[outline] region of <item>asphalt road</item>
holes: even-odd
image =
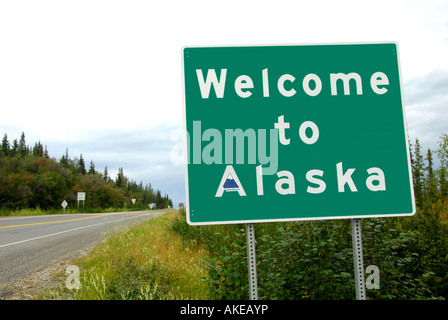
[[[53,263],[68,257],[83,249],[101,242],[107,233],[113,232],[119,228],[140,222],[163,214],[166,210],[92,214],[75,214],[14,217],[0,217],[0,298],[5,287],[17,281],[34,272],[47,267]]]

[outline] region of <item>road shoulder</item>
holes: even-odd
[[[58,300],[66,300],[71,298],[69,290],[57,290],[57,295],[53,290],[57,288],[60,289],[65,289],[65,281],[67,277],[66,270],[69,265],[72,265],[74,260],[88,255],[98,244],[97,242],[96,244],[83,249],[76,252],[70,256],[54,262],[52,264],[45,268],[28,275],[23,278],[4,288],[0,300],[39,300],[43,299]],[[64,296],[59,295],[60,292],[65,292]]]

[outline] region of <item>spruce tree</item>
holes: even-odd
[[[62,156],[59,162],[61,164],[66,168],[69,168],[68,155],[68,149],[66,149],[66,154]]]
[[[438,171],[439,178],[440,192],[440,197],[443,199],[447,197],[448,195],[448,183],[447,179],[448,161],[448,134],[441,134],[439,142],[439,149],[437,150],[437,154],[439,159],[441,163],[441,167]]]
[[[90,167],[88,173],[91,174],[95,174],[95,167],[93,161],[90,162]]]
[[[1,152],[3,156],[8,157],[10,152],[10,145],[9,143],[7,134],[5,132],[3,139],[2,138]]]
[[[439,170],[439,176],[440,194],[440,198],[443,199],[447,198],[448,194],[448,188],[447,173],[447,169],[442,165],[440,169]]]
[[[115,184],[116,182],[116,187],[120,188],[124,186],[125,186],[125,181],[123,172],[123,168],[121,167],[120,166],[119,171],[117,175],[117,178]]]
[[[22,132],[21,137],[19,143],[18,151],[20,155],[20,156],[25,157],[27,154],[28,153],[27,150],[25,138],[25,136],[24,132]]]
[[[10,154],[11,157],[15,157],[17,155],[18,151],[18,147],[19,147],[17,139],[14,139],[11,147]]]
[[[37,142],[36,142],[32,150],[32,154],[35,156],[39,157],[43,157],[44,155],[44,150],[42,145],[40,141],[40,140]]]
[[[164,208],[162,207],[163,205],[163,201],[160,190],[157,190],[156,196],[155,197],[155,201],[157,208]]]
[[[103,178],[107,183],[109,180],[109,179],[107,166],[106,164],[103,174]]]
[[[440,135],[440,139],[438,143],[439,144],[439,148],[437,151],[438,156],[443,166],[448,167],[448,134],[446,133]]]
[[[83,160],[82,154],[80,154],[80,158],[78,162],[78,172],[82,174],[86,174],[86,171],[84,159]]]
[[[414,183],[414,190],[416,205],[421,207],[422,203],[422,198],[423,184],[422,182],[424,177],[423,168],[423,157],[421,153],[421,147],[418,139],[416,139],[415,142],[415,148],[414,152],[415,154],[415,158],[412,164],[412,168]]]
[[[428,163],[428,165],[425,169],[427,172],[427,176],[425,182],[425,197],[430,201],[434,200],[437,194],[437,183],[433,167],[433,159],[431,149],[428,148],[427,154],[425,159]]]

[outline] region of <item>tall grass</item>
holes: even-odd
[[[198,246],[185,246],[178,234],[172,231],[169,226],[172,220],[178,216],[178,211],[172,211],[160,217],[148,220],[141,224],[112,234],[88,256],[73,262],[80,267],[80,280],[81,288],[73,291],[73,298],[83,300],[106,299],[110,300],[123,299],[202,299],[207,298],[206,284],[202,280],[206,275],[206,269],[203,263],[205,252]]]

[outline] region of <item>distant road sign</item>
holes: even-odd
[[[131,200],[133,204],[134,205],[135,205],[136,199],[131,199]]]
[[[190,224],[215,224],[265,222],[297,220],[377,217],[411,215],[415,213],[415,207],[398,57],[397,43],[361,43],[356,44],[264,46],[216,47],[187,47],[183,49],[184,100],[185,106],[184,127],[188,135],[184,142],[188,147],[186,171],[187,219]]]
[[[86,198],[85,192],[78,192],[77,195],[77,200],[80,201],[85,201],[85,196]]]
[[[61,205],[64,209],[67,207],[68,203],[64,200]]]

